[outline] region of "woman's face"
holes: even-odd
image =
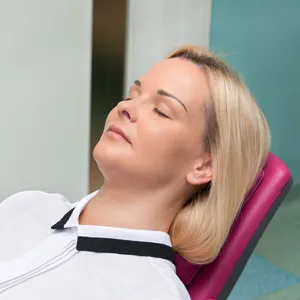
[[[189,180],[186,175],[201,166],[205,159],[201,142],[205,122],[204,111],[204,103],[209,96],[209,92],[206,80],[199,67],[189,61],[178,58],[164,60],[156,64],[145,74],[133,83],[125,100],[120,102],[108,115],[103,133],[94,150],[94,157],[99,168],[107,180],[114,178],[118,180],[133,180],[140,185],[151,187],[180,183]],[[117,133],[121,129],[128,139],[123,138]],[[197,183],[201,184],[209,181],[208,179]]]

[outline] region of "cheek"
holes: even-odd
[[[138,136],[142,135],[141,143],[139,143],[141,150],[141,155],[145,154],[153,160],[159,161],[164,160],[172,161],[176,160],[179,161],[186,158],[189,153],[189,141],[186,133],[180,125],[176,125],[172,124],[169,126],[159,123],[158,122],[155,126],[147,127],[143,135],[141,131]]]

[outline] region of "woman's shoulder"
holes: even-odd
[[[4,220],[11,222],[12,221],[15,223],[25,221],[30,223],[35,222],[44,223],[48,223],[55,222],[56,218],[60,218],[62,213],[64,213],[73,206],[63,195],[59,194],[42,192],[43,191],[23,191],[14,194],[10,196],[1,203],[0,204],[0,223],[2,225]]]
[[[19,254],[27,250],[45,238],[51,231],[51,226],[59,220],[74,204],[69,203],[65,197],[59,194],[55,194],[38,191],[23,191],[12,195],[0,203],[0,244],[5,246],[0,249],[0,260],[7,259]]]
[[[63,195],[54,193],[48,193],[41,191],[35,190],[37,191],[31,190],[33,191],[22,191],[14,194],[5,199],[0,205],[0,211],[4,209],[13,209],[11,210],[20,209],[30,210],[47,209],[53,209],[57,210],[61,208],[70,208],[72,205]]]
[[[157,259],[150,258],[151,264],[154,269],[152,270],[154,271],[153,276],[156,280],[148,280],[149,295],[151,291],[156,295],[148,299],[165,300],[169,299],[176,300],[189,300],[191,299],[188,292],[186,288],[182,282],[176,274],[175,267],[172,263]]]

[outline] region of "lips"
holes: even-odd
[[[109,127],[107,131],[108,133],[111,132],[115,134],[123,139],[130,144],[131,144],[131,142],[129,138],[121,128],[117,126],[113,125]]]

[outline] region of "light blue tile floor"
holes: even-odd
[[[253,255],[250,259],[240,279],[237,283],[228,300],[252,300],[276,292],[294,285],[300,283],[300,279],[292,274],[278,267],[270,262],[264,258],[256,255]]]
[[[300,300],[300,196],[298,191],[298,195],[294,195],[284,201],[265,232],[262,237],[256,249],[254,254],[250,259],[245,269],[230,296],[227,300]]]

